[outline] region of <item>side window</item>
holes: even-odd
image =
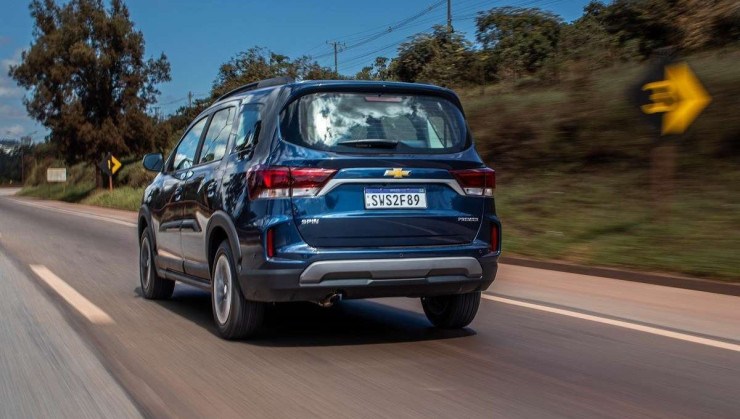
[[[173,162],[171,168],[176,171],[189,168],[193,166],[195,158],[201,135],[206,124],[207,118],[203,118],[194,125],[192,127],[185,135],[174,152]]]
[[[200,155],[199,164],[219,160],[224,156],[232,126],[233,116],[235,112],[235,107],[230,107],[218,111],[214,114],[205,137]]]
[[[239,125],[235,144],[235,148],[237,151],[253,144],[255,140],[255,138],[257,124],[260,120],[260,105],[248,104],[243,107],[239,117]]]

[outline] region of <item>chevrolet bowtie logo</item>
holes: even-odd
[[[391,176],[395,178],[402,178],[410,175],[410,171],[403,170],[402,168],[393,168],[395,169],[390,169],[385,171],[384,176]]]

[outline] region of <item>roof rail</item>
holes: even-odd
[[[284,77],[278,77],[262,80],[244,85],[232,90],[221,96],[215,101],[218,102],[228,97],[241,93],[265,87],[276,86],[287,84],[293,82],[294,78],[282,76]]]

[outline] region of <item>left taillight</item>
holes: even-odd
[[[248,190],[250,199],[297,197],[315,196],[337,171],[333,169],[257,166],[248,171]]]
[[[495,176],[495,170],[488,168],[455,170],[450,171],[467,195],[478,196],[492,197],[496,185]]]

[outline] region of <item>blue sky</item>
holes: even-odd
[[[147,56],[166,54],[171,64],[172,81],[161,86],[160,105],[164,113],[169,113],[185,103],[188,92],[204,96],[209,90],[220,65],[238,52],[259,45],[289,56],[313,55],[321,65],[333,66],[333,55],[326,41],[337,40],[350,46],[381,32],[393,24],[415,15],[436,4],[438,0],[311,1],[288,0],[274,1],[228,0],[128,0],[127,4],[136,27],[145,34]],[[7,76],[7,67],[19,60],[21,50],[28,47],[32,39],[32,21],[25,1],[0,0],[0,91],[0,137],[16,137],[38,131],[32,136],[38,139],[44,135],[44,130],[27,116],[21,101],[24,93]],[[434,24],[444,24],[446,20],[446,4],[442,3],[406,25],[339,54],[339,72],[346,75],[353,75],[376,56],[393,56],[399,43],[415,33],[429,31]],[[474,39],[474,16],[477,11],[506,5],[536,7],[552,11],[568,22],[580,16],[587,0],[515,0],[511,1],[479,0],[452,0],[453,24],[456,30]]]

